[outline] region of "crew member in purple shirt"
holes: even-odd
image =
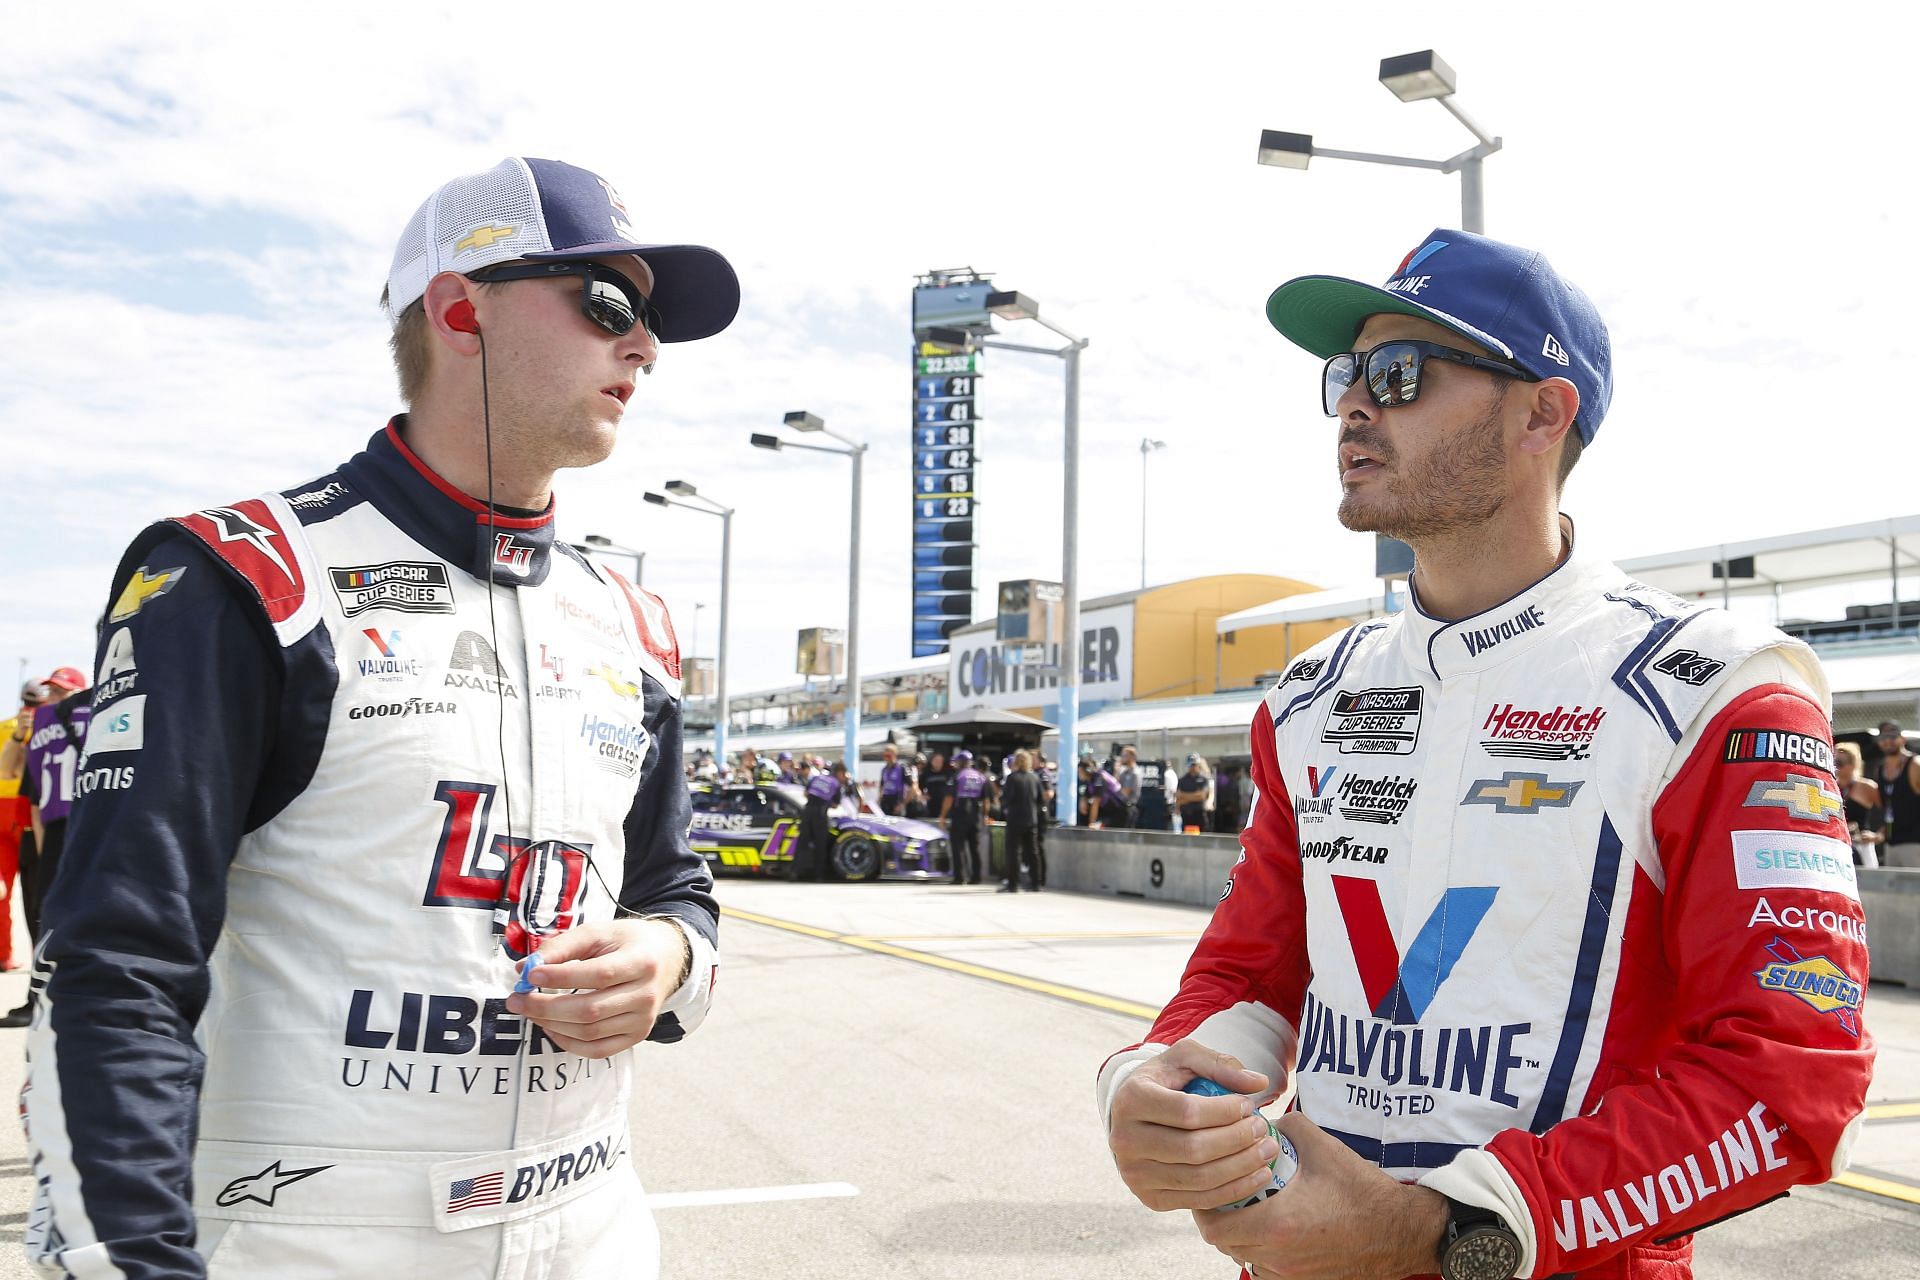
[[[987,787],[987,778],[974,766],[972,752],[963,748],[954,754],[953,761],[959,767],[941,815],[943,824],[948,825],[953,861],[954,883],[980,884],[982,877],[982,861],[979,846],[983,801]]]
[[[31,937],[37,941],[40,933],[40,907],[58,869],[82,757],[86,753],[91,709],[88,697],[74,695],[85,692],[86,676],[73,667],[61,667],[44,682],[50,699],[35,710],[27,744],[20,793],[29,800],[37,856],[22,878],[24,915]],[[5,1015],[0,1026],[24,1026],[29,1023],[35,998],[30,989],[27,1003]],[[140,745],[138,739],[117,749],[111,736],[99,744],[102,765],[114,764],[113,750]],[[103,770],[108,775],[101,785],[118,786],[110,770]]]
[[[826,867],[833,840],[829,811],[841,801],[844,767],[836,764],[834,772],[819,770],[808,779],[805,786],[806,802],[802,816],[794,863],[795,878],[804,881],[821,880]]]
[[[913,781],[913,773],[911,766],[900,763],[895,746],[890,743],[882,747],[883,765],[880,773],[879,806],[882,813],[888,816],[900,816],[904,808],[906,795]]]

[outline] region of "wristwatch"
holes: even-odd
[[[1444,1280],[1511,1280],[1519,1268],[1523,1251],[1518,1238],[1496,1211],[1477,1205],[1464,1203],[1448,1197],[1449,1217],[1445,1242],[1440,1249],[1440,1273]]]

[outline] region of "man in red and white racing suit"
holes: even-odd
[[[1149,1207],[1194,1209],[1204,1236],[1256,1276],[1687,1276],[1692,1231],[1839,1170],[1862,1110],[1874,1050],[1860,1019],[1867,939],[1833,769],[1827,686],[1811,650],[1776,631],[1641,585],[1614,568],[1573,559],[1573,525],[1554,510],[1569,440],[1591,441],[1610,393],[1606,334],[1590,304],[1534,253],[1443,229],[1410,254],[1385,289],[1321,276],[1292,282],[1274,294],[1269,315],[1284,334],[1328,359],[1324,408],[1341,419],[1342,522],[1407,538],[1417,553],[1408,609],[1346,630],[1295,661],[1254,717],[1251,754],[1258,793],[1238,864],[1180,986],[1142,1044],[1115,1055],[1100,1072],[1099,1097],[1120,1172]],[[1285,1190],[1251,1207],[1215,1212],[1263,1186],[1272,1149],[1251,1107],[1291,1085],[1294,1110],[1276,1123],[1297,1148],[1301,1172]],[[1181,1090],[1198,1075],[1245,1096],[1201,1099]]]

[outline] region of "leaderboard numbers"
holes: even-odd
[[[961,518],[971,517],[973,499],[970,495],[931,500],[923,500],[917,504],[916,515],[922,519]]]
[[[978,368],[975,355],[920,356],[915,363],[913,450],[915,587],[913,649],[915,657],[946,651],[950,634],[970,621],[973,560],[974,469],[977,462],[975,396],[978,390]]]

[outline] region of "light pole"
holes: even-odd
[[[633,582],[635,586],[643,586],[643,579],[645,552],[619,543],[602,535],[589,533],[584,536],[584,542],[599,551],[631,557],[634,561],[634,571]]]
[[[1483,158],[1503,148],[1503,139],[1490,135],[1454,102],[1457,74],[1432,49],[1382,59],[1378,79],[1403,103],[1434,98],[1475,136],[1476,145],[1445,160],[1431,160],[1386,154],[1335,150],[1314,146],[1312,135],[1262,130],[1257,159],[1263,165],[1306,170],[1313,156],[1461,174],[1461,230],[1484,235]],[[1389,580],[1394,573],[1413,567],[1412,549],[1397,540],[1376,533],[1376,571]]]
[[[1313,156],[1423,169],[1461,174],[1462,230],[1484,234],[1483,182],[1482,161],[1503,147],[1503,139],[1490,135],[1452,101],[1457,79],[1453,70],[1432,49],[1381,60],[1379,80],[1404,103],[1434,98],[1473,134],[1476,145],[1446,160],[1431,160],[1386,154],[1335,150],[1314,146],[1312,135],[1262,130],[1258,163],[1279,167],[1306,169]]]
[[[1166,448],[1166,442],[1150,438],[1142,437],[1140,444],[1142,463],[1141,500],[1141,589],[1145,589],[1147,585],[1147,552],[1148,548],[1147,527],[1147,462],[1150,455]]]
[[[845,658],[845,686],[847,693],[845,720],[845,763],[857,786],[860,729],[862,716],[861,675],[859,656],[860,544],[862,505],[862,463],[868,445],[828,429],[820,417],[804,410],[785,413],[783,424],[799,432],[823,434],[842,443],[845,448],[788,441],[771,435],[754,432],[749,439],[753,446],[777,451],[789,448],[847,456],[852,462],[851,527],[849,563],[849,595]]]
[[[1008,320],[1031,319],[1068,341],[1066,346],[1055,349],[983,339],[981,346],[1059,357],[1065,366],[1062,622],[1063,633],[1059,680],[1059,781],[1056,798],[1056,819],[1062,826],[1074,825],[1078,750],[1077,727],[1081,662],[1080,612],[1077,588],[1080,353],[1089,343],[1039,315],[1039,303],[1018,291],[994,291],[987,296],[987,308],[992,315]]]
[[[716,767],[725,767],[727,759],[728,703],[727,692],[731,517],[735,509],[698,494],[694,485],[674,479],[664,486],[673,497],[646,491],[644,500],[655,505],[678,507],[717,516],[723,521],[718,637],[715,666],[715,719],[714,734]]]

